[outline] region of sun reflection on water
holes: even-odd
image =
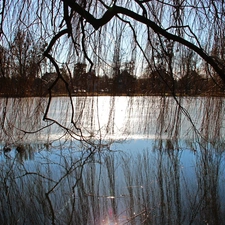
[[[99,225],[121,225],[127,222],[127,218],[125,214],[124,216],[124,213],[117,215],[115,215],[112,208],[110,207],[108,210],[107,216],[101,220],[101,224]],[[112,197],[116,198],[114,196],[110,196],[108,197]]]
[[[126,221],[127,223],[127,221],[124,216],[124,218],[115,219],[108,217],[106,217],[106,218],[102,220],[100,225],[121,225],[125,223]]]

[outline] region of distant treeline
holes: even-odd
[[[33,37],[23,31],[19,30],[15,33],[13,42],[7,47],[0,46],[0,96],[18,97],[27,96],[45,96],[50,92],[54,95],[65,95],[69,93],[73,95],[166,95],[223,95],[224,91],[224,84],[215,73],[210,73],[206,74],[205,70],[200,70],[191,53],[184,59],[180,63],[181,67],[179,74],[175,74],[172,64],[169,66],[164,63],[165,60],[163,55],[157,63],[149,63],[146,67],[142,69],[141,74],[136,74],[135,70],[136,66],[134,61],[121,62],[119,58],[115,60],[105,73],[100,75],[94,69],[88,72],[86,63],[79,62],[69,68],[67,64],[62,64],[57,73],[52,70],[49,64],[43,56],[43,52],[47,45],[44,41],[40,41],[34,42]],[[54,72],[42,72],[51,70]]]
[[[46,73],[41,77],[0,77],[0,95],[3,96],[13,97],[34,96],[47,96],[50,90],[53,95],[65,95],[69,92],[73,95],[188,95],[192,96],[205,95],[223,95],[224,91],[224,86],[219,84],[212,78],[206,78],[200,75],[195,71],[193,71],[179,79],[174,79],[166,70],[160,69],[152,72],[144,77],[137,77],[131,74],[126,70],[124,70],[112,77],[106,76],[97,76],[94,71],[92,72],[85,72],[81,73],[75,70],[75,73],[71,77],[62,69],[63,73],[58,76],[58,74],[54,72],[50,73]]]

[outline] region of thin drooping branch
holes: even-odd
[[[55,61],[53,57],[50,54],[50,50],[51,52],[52,48],[56,42],[61,36],[65,35],[68,31],[67,29],[64,29],[54,36],[52,40],[50,42],[47,48],[43,54],[43,56],[49,59],[52,64],[53,64],[56,70],[58,76],[57,77],[50,87],[49,90],[49,98],[48,102],[44,115],[44,120],[48,118],[47,117],[49,110],[52,97],[52,93],[51,91],[54,86],[55,86],[59,79],[60,76],[61,78],[60,71],[58,65]]]
[[[61,38],[63,35],[68,34],[69,34],[70,31],[68,29],[64,29],[54,36],[50,42],[47,48],[43,54],[44,57],[48,58],[55,68],[57,73],[57,77],[50,87],[49,90],[49,97],[48,102],[44,115],[44,120],[46,119],[52,121],[52,122],[57,124],[62,127],[72,136],[73,132],[60,124],[56,121],[52,119],[48,118],[48,113],[49,111],[52,98],[52,89],[57,83],[59,79],[61,79],[65,85],[70,98],[71,105],[72,109],[72,115],[71,122],[83,139],[83,137],[81,129],[76,126],[76,124],[73,119],[74,115],[74,111],[73,102],[70,90],[69,89],[69,85],[67,81],[65,80],[60,71],[60,69],[57,63],[50,53],[53,47],[57,40]]]
[[[83,52],[85,57],[91,65],[89,71],[91,72],[92,69],[94,64],[93,63],[89,57],[86,51],[85,40],[86,36],[85,35],[84,25],[82,20],[84,19],[81,19],[81,23],[82,35],[82,44]]]
[[[164,29],[151,20],[146,17],[142,15],[140,15],[126,8],[114,5],[113,6],[108,8],[101,18],[96,18],[86,10],[77,3],[74,1],[64,0],[62,1],[66,2],[71,9],[75,11],[89,23],[97,30],[101,27],[105,25],[115,16],[119,14],[121,14],[129,17],[151,28],[154,32],[163,36],[169,40],[172,40],[181,44],[194,51],[195,52],[210,65],[211,65],[223,81],[225,84],[225,74],[224,69],[220,67],[218,63],[201,48],[181,37],[173,34]]]
[[[0,14],[1,18],[0,19],[0,38],[3,33],[3,29],[4,15],[5,10],[6,0],[3,0],[2,4],[2,8]]]
[[[50,52],[52,49],[52,48],[58,39],[59,39],[64,35],[68,33],[68,29],[63,29],[65,30],[61,30],[58,34],[56,34],[50,42],[48,46],[43,55],[47,57],[47,56]]]

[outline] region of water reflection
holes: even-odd
[[[49,151],[41,150],[42,146],[39,151],[34,153],[35,160],[27,161],[21,161],[20,157],[6,157],[1,160],[1,182],[0,221],[8,221],[2,224],[126,224],[225,224],[224,210],[225,206],[225,180],[224,153],[219,145],[195,145],[196,149],[192,151],[193,147],[183,142],[171,141],[169,145],[174,148],[167,148],[168,140],[153,141],[149,140],[129,140],[129,142],[112,144],[111,151],[102,149],[101,153],[92,148],[81,149],[78,143],[65,149],[61,146],[52,146]],[[146,146],[143,148],[137,148],[137,146]]]
[[[34,100],[24,99],[23,104],[14,99],[7,102],[1,102],[2,106],[9,107],[16,103],[17,107],[24,112],[11,112],[8,107],[8,113],[1,118],[2,124],[0,152],[0,224],[89,224],[93,225],[124,224],[225,224],[225,198],[224,121],[224,99],[216,98],[210,99],[202,98],[179,99],[179,105],[169,98],[150,97],[132,98],[112,98],[74,98],[75,114],[68,110],[69,103],[65,100],[54,99],[51,106],[48,117],[58,122],[51,126],[46,126],[46,122],[41,119],[44,113],[44,107],[46,103],[39,99]],[[71,123],[71,117],[82,131],[83,137],[82,141],[72,138],[79,132]],[[38,105],[36,112],[27,110],[26,107],[34,108],[34,105]],[[28,119],[19,118],[26,112]],[[30,132],[35,129],[41,131],[37,133]],[[31,120],[34,115],[35,121]]]
[[[80,97],[72,98],[72,106],[70,99],[66,97],[52,98],[51,103],[47,108],[47,98],[1,99],[0,103],[1,119],[1,124],[2,128],[0,132],[1,140],[6,140],[10,143],[33,140],[46,142],[57,139],[64,138],[83,139],[87,140],[92,139],[126,139],[129,135],[129,138],[156,138],[169,139],[173,138],[194,139],[200,136],[210,140],[224,138],[224,111],[224,99],[215,97],[209,98],[182,97],[175,99],[171,97],[151,97],[147,96],[135,97],[111,97],[103,96],[101,97]]]

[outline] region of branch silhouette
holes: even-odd
[[[177,35],[171,33],[161,27],[151,20],[147,18],[147,17],[134,12],[126,8],[115,5],[111,6],[113,7],[108,7],[106,11],[101,18],[96,18],[90,13],[77,3],[75,1],[63,0],[70,8],[76,12],[82,17],[89,23],[92,25],[95,30],[97,30],[101,27],[107,24],[113,17],[119,15],[117,14],[121,14],[129,17],[149,27],[156,33],[161,35],[170,40],[172,40],[181,44],[194,51],[195,52],[210,65],[211,65],[223,81],[225,84],[225,73],[224,71],[214,59],[214,58],[210,56],[200,47],[199,47],[183,38]]]

